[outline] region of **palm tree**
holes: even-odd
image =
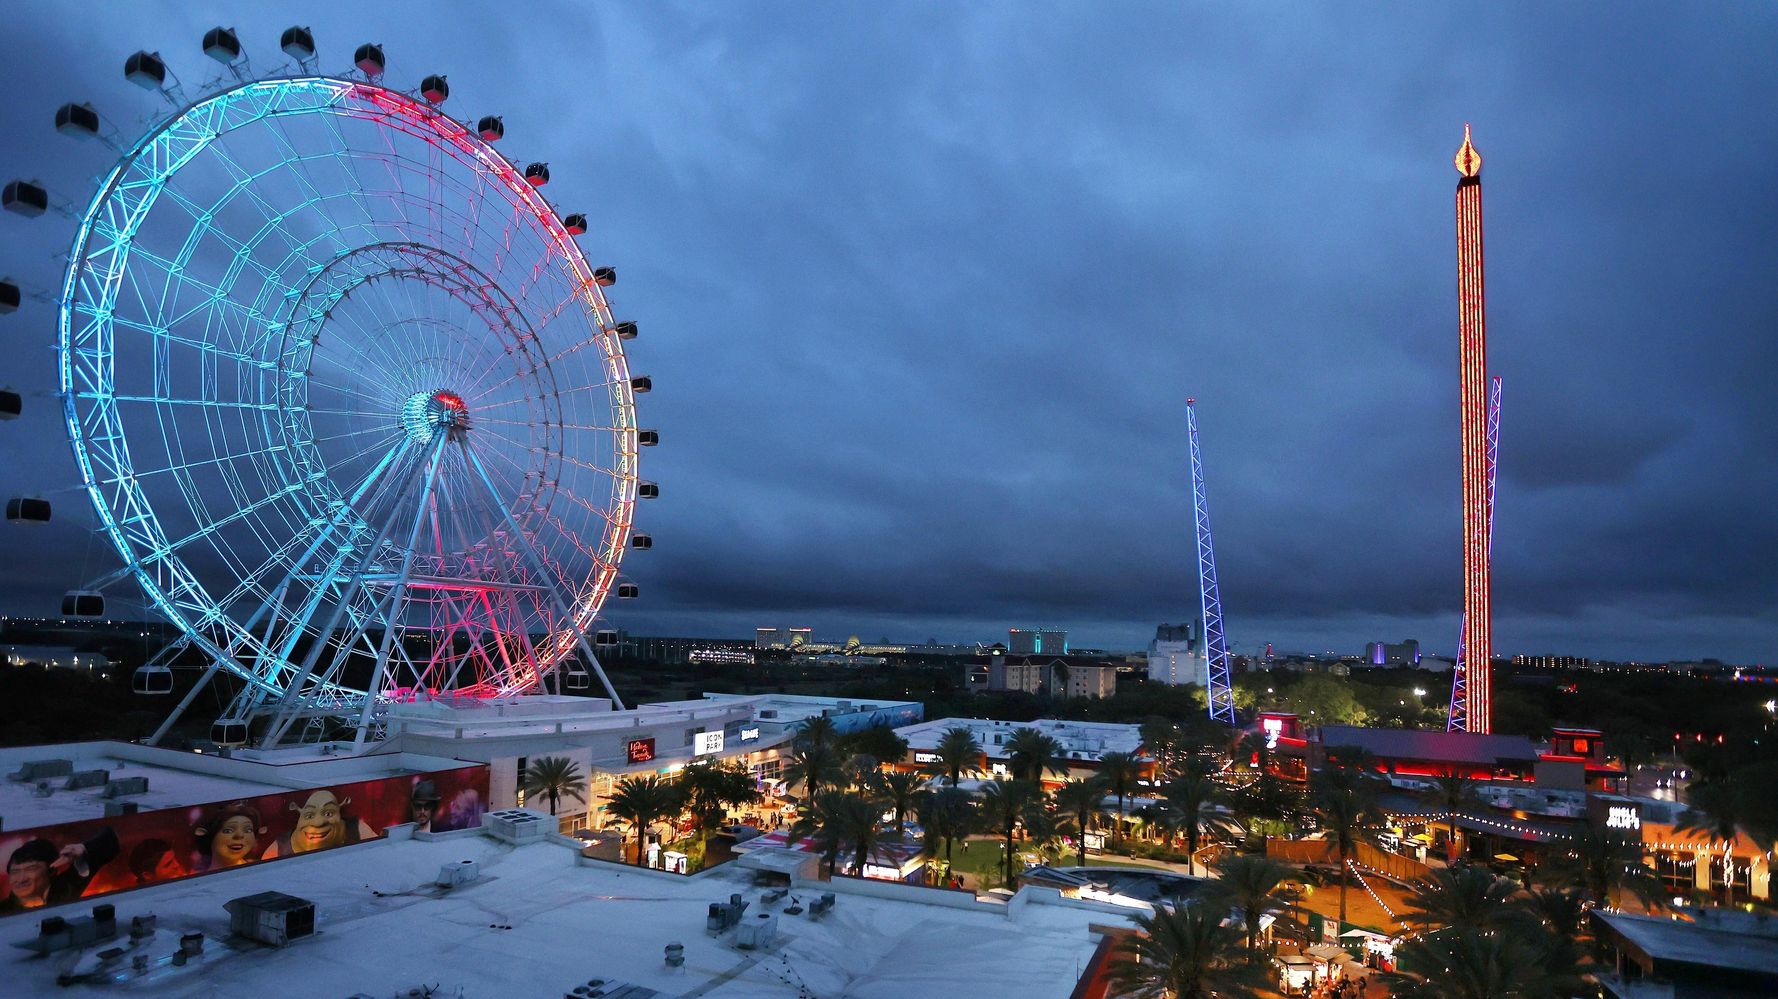
[[[877,757],[866,753],[858,753],[844,758],[841,767],[841,775],[849,787],[864,789],[872,793],[879,791],[881,775],[881,764]]]
[[[1562,880],[1575,884],[1598,905],[1620,905],[1625,894],[1631,895],[1651,910],[1662,906],[1667,895],[1663,881],[1644,862],[1641,843],[1600,830],[1589,829],[1579,834],[1567,856],[1555,858],[1547,864]]]
[[[943,842],[946,868],[950,868],[953,842],[974,832],[978,823],[978,807],[970,794],[955,788],[942,787],[920,791],[915,800],[915,809],[923,834],[923,853],[931,858],[937,856],[937,844]]]
[[[1376,802],[1375,778],[1365,771],[1344,766],[1332,766],[1318,771],[1311,782],[1311,793],[1322,829],[1335,847],[1339,857],[1340,922],[1343,926],[1347,921],[1348,862],[1360,842],[1368,842],[1374,837],[1369,828],[1383,822],[1384,817]]]
[[[1007,738],[1005,746],[1009,759],[1011,775],[1016,779],[1041,781],[1046,771],[1063,777],[1067,775],[1063,746],[1057,739],[1030,727],[1019,727]]]
[[[1102,781],[1096,777],[1069,781],[1057,789],[1053,796],[1054,805],[1062,813],[1072,818],[1078,836],[1079,866],[1086,867],[1085,837],[1102,811],[1103,800],[1107,792]]]
[[[956,787],[964,773],[977,771],[980,767],[983,756],[982,746],[969,728],[955,725],[943,732],[934,750],[935,761],[929,765],[929,771],[935,775],[948,777],[952,787]]]
[[[1101,755],[1098,776],[1105,784],[1108,791],[1116,796],[1118,802],[1117,811],[1118,822],[1115,831],[1121,837],[1126,798],[1141,776],[1141,760],[1132,753],[1112,752]]]
[[[906,816],[913,811],[915,799],[923,783],[922,775],[912,772],[901,771],[884,774],[878,782],[878,790],[894,814],[895,833],[898,838],[903,835]]]
[[[1188,768],[1166,784],[1162,794],[1176,817],[1177,826],[1186,838],[1188,850],[1188,873],[1196,874],[1195,854],[1205,833],[1227,833],[1232,823],[1219,812],[1225,794],[1220,784]]]
[[[1574,939],[1586,936],[1588,903],[1584,897],[1576,891],[1558,888],[1529,889],[1522,903],[1529,916],[1536,919],[1540,926]]]
[[[1005,843],[1004,873],[1006,887],[1013,887],[1013,845],[1015,831],[1033,804],[1041,800],[1040,790],[1034,782],[1015,779],[997,778],[984,786],[983,808],[993,827],[1002,833]]]
[[[797,745],[815,745],[827,747],[835,747],[840,737],[837,729],[831,718],[825,715],[817,715],[806,719],[799,727],[794,740]]]
[[[1512,881],[1496,876],[1484,868],[1472,865],[1461,865],[1454,867],[1434,870],[1426,880],[1417,883],[1402,913],[1404,918],[1424,931],[1444,929],[1484,933],[1498,931],[1523,920],[1524,912],[1511,904],[1519,888]]]
[[[1250,962],[1258,959],[1256,947],[1261,926],[1266,916],[1274,916],[1291,911],[1300,894],[1292,882],[1293,869],[1261,855],[1237,854],[1222,859],[1214,866],[1219,877],[1208,886],[1213,896],[1238,912],[1245,932]]]
[[[1416,936],[1397,948],[1399,971],[1388,976],[1391,994],[1402,999],[1522,999],[1578,995],[1588,990],[1582,976],[1590,969],[1587,960],[1571,938],[1522,926],[1506,931],[1451,930]]]
[[[1732,872],[1732,848],[1740,832],[1739,810],[1735,789],[1725,780],[1711,780],[1694,783],[1688,790],[1689,805],[1679,818],[1675,831],[1703,834],[1711,844],[1723,842],[1723,906],[1732,906],[1733,877]]]
[[[853,851],[853,870],[860,874],[877,837],[877,826],[881,813],[881,804],[866,795],[850,791],[827,791],[815,800],[810,808],[804,811],[793,826],[791,835],[799,839],[807,835],[819,846],[828,865],[828,876],[833,878],[839,853],[848,846]]]
[[[832,743],[814,740],[804,741],[799,738],[793,745],[790,757],[782,769],[782,777],[790,785],[803,787],[805,800],[812,803],[818,798],[822,789],[839,781],[843,776],[842,764]]]
[[[701,833],[706,837],[718,828],[728,809],[756,801],[760,797],[751,774],[743,766],[726,764],[719,761],[705,761],[690,765],[681,773],[678,783],[688,808],[697,819]]]
[[[1043,863],[1052,863],[1064,850],[1062,841],[1068,829],[1068,818],[1052,810],[1039,801],[1028,808],[1022,819],[1028,851],[1039,855]]]
[[[682,798],[677,788],[653,775],[627,778],[619,781],[607,805],[608,810],[632,826],[637,835],[636,864],[642,866],[646,835],[649,828],[657,821],[669,815],[676,814],[681,806]]]
[[[1143,752],[1155,760],[1159,769],[1171,771],[1190,750],[1190,746],[1186,743],[1183,732],[1178,724],[1167,719],[1155,717],[1140,723],[1139,730]]]
[[[1453,768],[1433,776],[1431,789],[1423,793],[1445,817],[1447,828],[1447,863],[1455,862],[1457,845],[1456,815],[1464,808],[1477,802],[1476,781]]]
[[[565,757],[542,757],[531,764],[522,775],[522,786],[527,798],[540,795],[548,798],[551,816],[556,815],[559,801],[563,797],[571,797],[585,804],[587,781],[580,771],[579,764]]]
[[[1116,994],[1141,999],[1208,999],[1212,996],[1246,999],[1255,995],[1262,978],[1258,968],[1241,961],[1239,931],[1224,925],[1219,915],[1198,904],[1186,904],[1133,918],[1140,932],[1125,938],[1117,947],[1118,958],[1107,969]]]

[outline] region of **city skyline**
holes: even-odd
[[[1199,398],[1230,640],[1238,648],[1340,648],[1416,636],[1433,654],[1453,651],[1462,596],[1457,420],[1451,365],[1450,145],[1466,119],[1488,151],[1493,370],[1512,382],[1495,553],[1495,653],[1767,662],[1778,637],[1778,528],[1763,508],[1778,480],[1765,455],[1778,415],[1765,384],[1778,367],[1766,301],[1778,257],[1764,231],[1778,200],[1763,180],[1778,124],[1748,112],[1774,85],[1772,12],[1739,8],[1653,30],[1636,7],[1604,25],[1578,12],[1545,12],[1537,39],[1514,12],[1395,11],[1382,41],[1359,22],[1196,13],[1073,24],[976,10],[910,39],[913,12],[819,12],[684,21],[616,9],[579,23],[592,107],[561,105],[522,54],[552,39],[525,26],[404,24],[399,9],[310,19],[333,63],[360,41],[388,37],[392,78],[448,72],[460,106],[505,114],[510,156],[552,161],[556,202],[592,216],[587,253],[622,269],[625,316],[642,324],[631,365],[657,380],[642,419],[664,435],[642,471],[664,491],[638,518],[658,546],[624,562],[643,599],[608,608],[610,626],[640,633],[749,633],[761,623],[811,624],[820,632],[948,640],[1052,622],[1085,647],[1133,648],[1196,606],[1183,400]],[[268,60],[288,15],[185,8],[169,16],[78,25],[48,9],[19,15],[73,61],[20,53],[6,75],[15,93],[0,174],[44,179],[58,198],[79,199],[110,154],[55,135],[49,116],[64,100],[89,100],[120,123],[152,108],[116,71],[135,48],[158,49],[192,81],[207,70],[193,38],[212,23],[236,23],[251,54]],[[25,394],[27,414],[0,429],[6,495],[54,494],[60,521],[40,531],[7,525],[0,605],[25,615],[112,566],[116,555],[88,540],[52,386],[48,305],[31,301],[0,324],[20,355],[0,382]],[[51,287],[72,223],[52,213],[31,223],[7,217],[0,270],[35,291]],[[1347,82],[1336,95],[1310,86],[1330,74]],[[1162,40],[1194,38],[1184,57]]]

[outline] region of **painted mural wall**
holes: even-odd
[[[319,788],[283,791],[244,798],[0,833],[0,855],[7,863],[0,881],[0,917],[158,883],[381,838],[388,826],[413,822],[420,831],[446,831],[479,826],[489,795],[487,766],[477,765],[425,774],[386,777]]]

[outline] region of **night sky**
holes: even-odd
[[[343,72],[358,42],[384,43],[393,87],[447,72],[455,115],[504,114],[508,157],[550,161],[555,203],[591,215],[588,257],[620,267],[615,309],[641,325],[630,364],[656,383],[640,410],[664,441],[642,458],[664,496],[639,511],[657,546],[625,561],[644,598],[613,605],[612,625],[645,634],[740,636],[761,625],[812,625],[821,638],[986,640],[1015,625],[1066,627],[1075,645],[1139,648],[1158,624],[1197,616],[1183,402],[1198,401],[1229,634],[1234,647],[1358,651],[1365,640],[1416,638],[1434,652],[1454,649],[1461,598],[1453,155],[1467,120],[1484,159],[1490,369],[1505,379],[1495,559],[1496,652],[1773,662],[1778,644],[1778,182],[1778,8],[1760,4],[1181,5],[992,3],[627,5],[320,4],[32,4],[9,9],[0,65],[0,176],[41,177],[62,200],[85,202],[109,154],[53,132],[55,107],[84,99],[133,133],[156,105],[119,72],[135,48],[159,49],[189,85],[212,71],[198,44],[206,27],[234,25],[261,72],[281,66],[276,35],[293,21],[312,26],[326,71]],[[48,493],[67,514],[42,530],[0,524],[0,600],[15,613],[47,610],[61,591],[116,564],[80,502],[55,403],[51,305],[35,302],[0,320],[0,384],[26,391],[27,417],[0,426],[0,493]],[[73,222],[0,216],[0,270],[33,291],[54,288]]]

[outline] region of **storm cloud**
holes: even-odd
[[[329,5],[30,5],[9,14],[0,174],[43,178],[63,201],[84,201],[108,154],[54,134],[49,117],[64,100],[89,100],[128,134],[154,109],[117,71],[130,51],[157,48],[192,87],[214,68],[198,49],[204,28],[234,24],[261,72],[277,68],[276,34],[291,22],[311,25],[329,71],[344,71],[356,43],[381,41],[395,87],[447,72],[455,115],[504,114],[509,157],[550,161],[554,202],[593,219],[581,246],[623,275],[611,298],[642,329],[630,365],[656,382],[640,409],[664,443],[643,457],[663,496],[638,511],[657,547],[625,561],[644,598],[613,607],[613,625],[646,634],[740,635],[761,624],[813,625],[825,637],[984,640],[1011,626],[1066,626],[1076,645],[1139,647],[1157,622],[1196,616],[1184,402],[1197,397],[1229,632],[1235,646],[1355,650],[1366,640],[1416,637],[1433,650],[1454,647],[1461,589],[1452,154],[1468,121],[1484,160],[1491,369],[1505,380],[1496,572],[1497,651],[1770,662],[1778,637],[1778,400],[1778,184],[1778,10],[1757,4],[1183,6],[1110,3],[597,5],[541,2],[514,7],[427,4]],[[7,358],[0,382],[26,392],[27,416],[0,427],[0,492],[53,494],[68,515],[47,529],[5,531],[0,589],[11,609],[30,612],[116,559],[89,536],[55,403],[51,305],[35,300],[0,322]],[[73,222],[57,215],[0,219],[0,269],[35,290],[53,289]]]

